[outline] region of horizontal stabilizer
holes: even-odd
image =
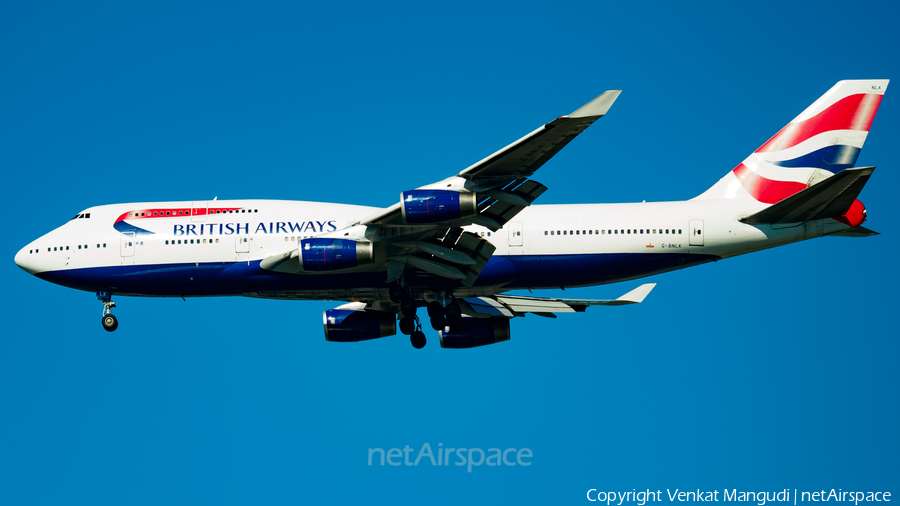
[[[830,237],[867,237],[877,235],[879,235],[879,233],[866,228],[861,226],[857,226],[857,227],[841,231],[833,234],[829,234]]]
[[[858,168],[846,169],[835,175],[801,191],[751,216],[741,219],[742,222],[750,224],[777,224],[800,223],[839,216],[846,214],[876,167],[862,167]]]
[[[508,295],[500,295],[492,297],[475,297],[463,299],[467,307],[472,309],[470,316],[488,315],[493,316],[501,316],[509,318],[526,313],[530,313],[551,317],[555,313],[584,312],[588,306],[617,306],[638,303],[642,302],[649,293],[657,284],[649,283],[641,286],[616,299],[611,300],[546,298]]]

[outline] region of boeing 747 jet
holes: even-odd
[[[323,315],[326,341],[353,342],[392,336],[400,329],[417,349],[427,344],[417,309],[424,307],[443,348],[472,348],[510,339],[510,320],[528,313],[553,318],[557,313],[582,312],[588,307],[640,303],[656,285],[646,283],[613,300],[562,299],[505,294],[510,291],[579,287],[623,282],[827,235],[860,237],[876,234],[862,226],[867,213],[858,196],[875,167],[854,167],[889,80],[842,80],[702,194],[688,201],[616,204],[534,205],[547,188],[532,178],[540,168],[571,141],[610,110],[621,91],[607,91],[567,116],[559,117],[447,179],[400,193],[395,204],[385,208],[298,201],[248,200],[209,200],[101,205],[80,211],[69,222],[29,243],[16,254],[15,261],[23,270],[49,282],[97,294],[103,305],[102,328],[113,332],[118,326],[112,296],[192,297],[203,296],[240,296],[275,299],[348,301]]]

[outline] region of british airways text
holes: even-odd
[[[173,235],[177,236],[188,235],[217,235],[250,234],[252,229],[254,234],[268,234],[313,233],[336,231],[337,227],[334,220],[323,222],[319,221],[299,222],[279,222],[259,223],[253,230],[250,223],[190,224],[173,224]]]

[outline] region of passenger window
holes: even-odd
[[[678,233],[679,235],[682,234],[682,229],[678,229]]]
[[[628,229],[627,232],[629,234],[631,234],[631,229]]]
[[[576,230],[575,233],[576,231],[576,235],[580,235],[580,231]]]
[[[567,235],[567,231],[563,231],[563,235]]]

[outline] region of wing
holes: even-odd
[[[557,313],[584,312],[588,306],[615,306],[640,303],[657,284],[650,283],[642,285],[635,289],[616,299],[608,300],[592,300],[548,298],[502,295],[491,297],[476,297],[466,298],[461,301],[464,313],[473,317],[481,317],[498,316],[511,318],[529,313],[555,318]]]
[[[462,230],[464,226],[479,225],[495,232],[548,189],[538,182],[528,179],[532,174],[595,121],[606,114],[619,95],[621,90],[606,91],[569,115],[557,118],[502,149],[445,180],[402,193],[400,202],[344,229],[325,234],[318,237],[378,244],[374,268],[387,268],[387,282],[398,281],[408,266],[440,277],[457,280],[465,286],[471,287],[495,250],[494,246],[484,238]],[[296,248],[262,259],[261,268],[283,272],[298,272],[302,270],[303,252]],[[425,215],[425,219],[413,219],[411,202],[422,204],[415,211]],[[448,213],[436,213],[437,209],[449,209]],[[290,261],[299,257],[299,265]]]
[[[610,89],[567,116],[562,116],[542,126],[518,140],[465,169],[456,175],[445,180],[418,188],[421,189],[447,189],[478,193],[478,214],[468,219],[447,224],[454,226],[474,224],[483,225],[495,231],[545,191],[547,187],[527,179],[551,158],[594,122],[606,114],[622,91]],[[398,203],[361,221],[360,225],[402,225],[401,204]]]

